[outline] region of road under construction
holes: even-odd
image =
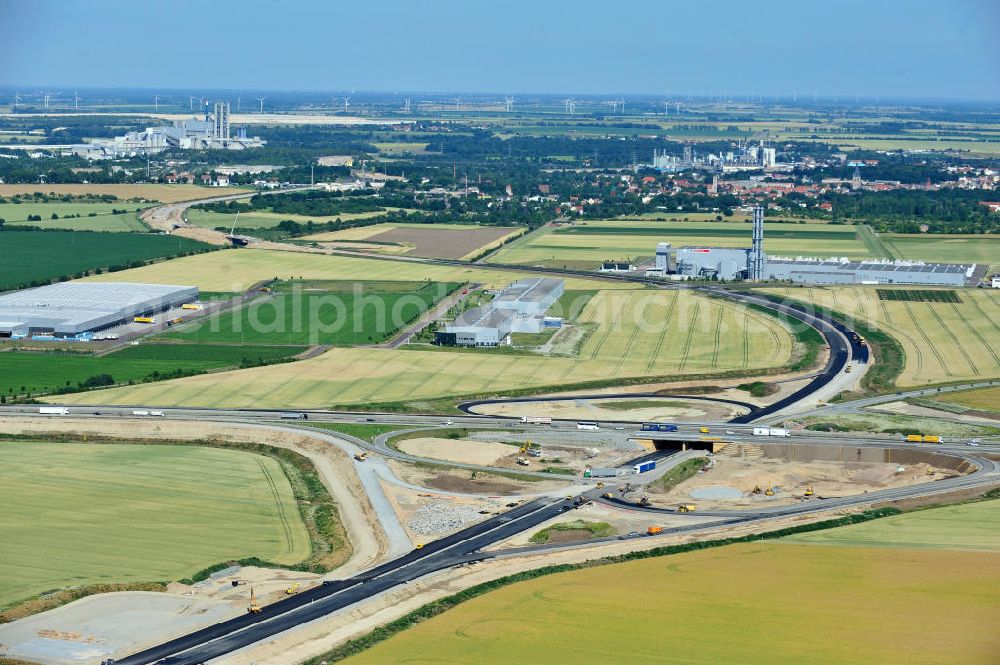
[[[573,479],[579,486],[569,496],[535,498],[451,534],[405,552],[397,552],[395,558],[345,579],[331,580],[241,616],[175,638],[114,661],[116,665],[197,665],[224,656],[436,572],[477,561],[579,547],[591,547],[623,537],[492,550],[491,546],[592,501],[625,509],[661,515],[663,508],[638,505],[599,486],[599,480]],[[791,411],[829,388],[849,363],[868,365],[868,347],[843,323],[809,311],[796,304],[781,303],[763,296],[715,287],[695,287],[707,295],[764,307],[811,326],[823,336],[829,349],[826,363],[802,388],[764,407],[746,404],[747,412],[727,422],[683,423],[669,436],[651,437],[664,449],[643,454],[663,459],[675,449],[713,446],[716,442],[703,431],[725,432],[719,438],[728,442],[867,448],[922,450],[951,458],[962,472],[941,480],[863,494],[742,510],[701,512],[719,518],[709,523],[697,522],[666,527],[648,539],[713,532],[724,526],[758,524],[763,532],[770,522],[783,518],[859,508],[870,505],[973,488],[986,488],[1000,483],[1000,466],[987,455],[1000,453],[1000,440],[986,440],[976,452],[955,444],[907,444],[892,436],[804,432],[778,442],[761,442],[754,437],[752,425]],[[509,417],[476,414],[477,402],[461,405],[465,415],[445,418],[439,415],[305,411],[302,424],[277,423],[280,414],[271,410],[165,408],[154,405],[113,405],[87,408],[67,407],[68,415],[99,420],[134,418],[135,408],[162,410],[164,419],[260,426],[345,442],[349,449],[368,451],[373,458],[488,471],[510,471],[492,467],[441,461],[407,454],[389,445],[389,437],[398,433],[450,426],[472,428],[530,428]],[[370,441],[345,434],[307,430],[306,423],[371,423],[399,427]],[[31,405],[0,406],[0,414],[42,417]],[[650,439],[640,423],[613,423],[629,437]],[[552,431],[576,430],[576,421],[556,420],[545,426]],[[583,441],[595,434],[579,431],[575,434]],[[574,271],[546,271],[558,275]],[[371,480],[365,491],[375,491]],[[525,470],[526,474],[553,476]],[[354,465],[371,465],[361,460]]]

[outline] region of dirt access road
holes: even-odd
[[[139,218],[152,229],[216,245],[225,245],[229,244],[225,234],[211,229],[206,229],[191,225],[184,221],[184,212],[193,205],[250,198],[258,194],[275,195],[283,193],[306,190],[313,188],[309,186],[301,186],[270,192],[251,191],[167,204],[145,210]]]

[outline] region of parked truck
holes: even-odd
[[[284,412],[280,414],[280,419],[301,419],[305,420],[308,419],[308,414],[300,412]]]
[[[39,407],[39,414],[52,415],[68,415],[70,412],[68,408],[64,407]]]
[[[753,432],[753,436],[767,436],[786,437],[790,436],[790,432],[786,429],[761,427],[754,427]]]
[[[633,471],[635,474],[639,474],[653,470],[656,466],[656,460],[651,460],[643,462],[633,465]]]

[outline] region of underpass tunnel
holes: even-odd
[[[711,437],[689,438],[679,438],[675,436],[670,438],[631,438],[630,441],[639,445],[651,452],[667,451],[674,452],[682,452],[690,450],[698,450],[716,453],[729,443],[720,439]]]

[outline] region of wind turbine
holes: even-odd
[[[51,97],[50,93],[46,92],[43,93],[44,107],[44,108],[48,109],[49,108],[50,98]]]
[[[411,100],[410,98],[406,98],[404,102],[404,105],[403,112],[407,114],[411,113]]]
[[[190,95],[189,98],[189,110],[193,111],[193,102],[196,97],[197,96]]]
[[[620,105],[621,109],[621,114],[624,115],[625,113],[625,100],[621,97],[617,100],[617,104]]]
[[[74,109],[77,110],[79,109],[79,102],[80,98],[78,94],[75,90],[74,95]]]
[[[154,99],[154,110],[158,112],[158,106],[159,96],[155,94]]]
[[[350,98],[345,96],[343,99],[344,103],[344,112],[347,113],[349,108],[349,104]]]
[[[14,97],[14,102],[13,109],[16,114],[18,104],[21,103],[22,99],[19,93],[19,91],[16,91]]]
[[[267,97],[260,97],[256,99],[259,102],[260,114],[263,114],[263,103],[266,98]]]
[[[575,114],[575,110],[576,100],[572,98],[567,98],[562,101],[564,102],[566,113],[571,114]]]
[[[664,116],[668,116],[670,102],[668,101],[663,101],[664,111]]]
[[[507,113],[513,112],[513,104],[515,100],[513,96],[505,96],[505,109]]]

